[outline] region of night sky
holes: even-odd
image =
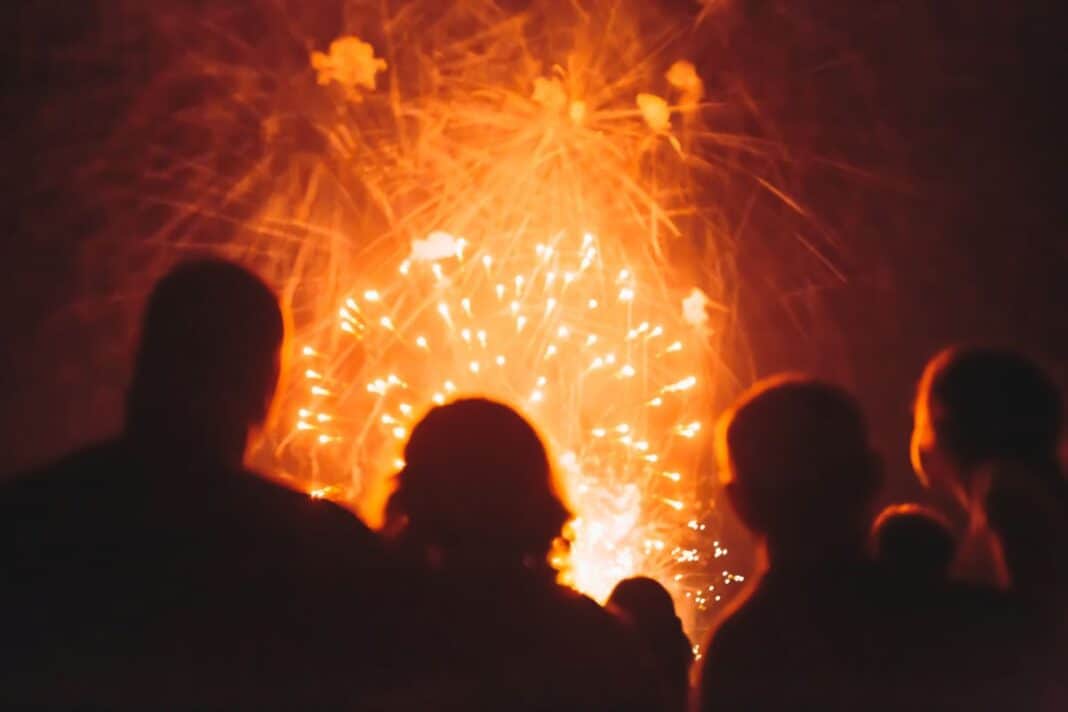
[[[738,267],[743,278],[735,315],[741,326],[739,381],[787,368],[830,377],[856,390],[870,414],[877,443],[887,456],[891,498],[916,496],[906,455],[911,388],[926,358],[948,341],[981,341],[1019,346],[1052,367],[1063,383],[1068,354],[1068,248],[1063,217],[1063,37],[1062,24],[1045,2],[977,3],[952,0],[928,3],[822,0],[738,1],[705,23],[691,48],[700,74],[731,77],[710,92],[753,104],[752,130],[789,148],[799,200],[819,222],[820,256],[800,257],[794,233],[739,238]],[[137,20],[118,11],[120,2],[6,2],[0,22],[7,79],[2,114],[5,154],[0,170],[4,207],[0,295],[3,340],[0,471],[11,472],[117,429],[129,334],[107,311],[143,296],[111,275],[85,274],[85,255],[98,248],[90,238],[108,219],[77,174],[114,132],[161,57]],[[675,1],[670,10],[689,13],[689,3]],[[126,267],[134,277],[145,267],[135,261]]]

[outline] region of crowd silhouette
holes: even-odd
[[[1061,394],[1040,367],[1010,350],[952,348],[934,357],[918,382],[911,452],[917,476],[957,517],[911,502],[876,511],[884,474],[860,405],[845,389],[797,373],[760,381],[720,417],[715,445],[726,500],[759,545],[762,567],[694,654],[667,590],[652,578],[620,581],[604,607],[559,583],[550,560],[572,515],[538,431],[507,405],[472,396],[434,408],[412,429],[380,532],[373,532],[348,510],[290,489],[248,469],[245,460],[258,431],[268,423],[286,352],[285,320],[275,295],[260,278],[233,263],[207,258],[178,265],[158,283],[147,301],[122,433],[33,472],[22,473],[0,489],[0,566],[5,603],[0,609],[0,701],[5,707],[122,709],[669,710],[1068,709],[1068,487],[1057,455],[1063,427]]]

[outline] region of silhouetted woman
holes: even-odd
[[[994,571],[980,571],[988,578],[996,577],[1036,605],[1051,604],[1063,612],[1068,583],[1068,488],[1057,457],[1063,426],[1063,401],[1054,383],[1042,369],[1023,356],[1010,351],[985,348],[949,348],[930,360],[921,379],[915,404],[912,455],[914,467],[924,483],[951,495],[971,517],[960,564],[970,575],[985,567]]]
[[[1041,690],[1043,709],[1068,709],[1068,683],[1063,672],[1068,668],[1068,486],[1059,463],[1058,446],[1063,433],[1064,407],[1061,393],[1047,373],[1028,358],[1011,350],[957,347],[944,350],[927,364],[919,385],[914,414],[911,457],[918,476],[932,488],[952,495],[969,517],[957,564],[958,573],[970,578],[991,581],[1009,589],[1028,621],[1019,631],[1030,630],[1032,641],[1024,648],[1039,652],[1041,662],[1017,655],[1037,681],[1026,681],[1026,688]]]
[[[465,399],[431,410],[414,429],[405,449],[405,463],[387,510],[387,526],[400,557],[410,567],[409,604],[413,641],[407,663],[413,678],[388,705],[409,707],[488,709],[647,709],[651,689],[638,661],[637,651],[619,622],[591,600],[558,584],[548,556],[570,515],[557,486],[546,450],[532,426],[511,408],[485,399]]]

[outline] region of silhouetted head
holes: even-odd
[[[1056,386],[1044,371],[1025,357],[1011,351],[982,348],[951,348],[941,352],[928,363],[920,382],[915,403],[911,451],[914,468],[925,483],[953,491],[960,496],[970,490],[972,475],[982,466],[996,462],[1012,462],[1032,467],[1038,472],[1057,471],[1057,451],[1062,428],[1063,404]]]
[[[956,543],[948,523],[945,518],[936,512],[916,504],[901,504],[888,507],[881,512],[873,525],[872,541],[875,558],[887,571],[902,580],[934,582],[947,579],[956,552]]]
[[[674,602],[669,592],[657,580],[647,577],[632,577],[619,582],[612,591],[607,601],[608,606],[620,612],[640,629],[653,630],[665,628],[673,629],[681,629],[681,623],[676,614]]]
[[[183,263],[172,270],[153,288],[144,315],[138,352],[127,400],[127,432],[135,437],[148,437],[167,445],[201,451],[197,455],[223,459],[229,464],[241,463],[250,429],[264,422],[277,386],[284,333],[283,317],[274,293],[260,278],[234,263],[213,259]]]
[[[830,546],[863,548],[875,494],[881,481],[881,463],[869,445],[866,423],[857,401],[842,388],[802,376],[784,375],[759,382],[720,418],[717,428],[717,454],[729,501],[745,525],[757,534],[766,537],[769,549],[794,548],[798,554],[809,541],[815,556]]]
[[[405,464],[389,504],[389,518],[403,521],[405,541],[420,548],[436,550],[447,558],[455,554],[469,561],[483,560],[489,565],[524,562],[531,567],[541,567],[570,514],[558,491],[545,447],[534,428],[512,408],[489,400],[472,397],[434,408],[414,427],[404,451]]]
[[[656,580],[646,577],[632,577],[619,582],[611,593],[606,603],[608,609],[622,618],[633,628],[644,645],[652,661],[659,670],[672,700],[666,709],[684,709],[689,669],[693,659],[693,650],[675,610],[674,602],[669,592]]]

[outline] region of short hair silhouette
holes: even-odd
[[[842,388],[803,375],[785,374],[760,381],[722,415],[717,425],[716,453],[730,499],[746,525],[769,538],[794,535],[798,530],[848,520],[857,525],[881,481],[881,470],[869,445],[866,421],[856,400]]]
[[[405,537],[413,543],[499,554],[544,557],[571,515],[557,488],[547,451],[536,430],[514,408],[483,398],[467,398],[434,408],[414,427],[404,451],[405,464],[389,504],[390,516],[404,519]]]
[[[259,277],[234,263],[218,259],[203,259],[179,264],[159,281],[152,291],[143,318],[140,342],[127,399],[128,427],[183,431],[190,428],[210,428],[218,425],[245,430],[265,420],[277,383],[281,348],[285,333],[283,316],[275,294]]]
[[[888,572],[913,580],[917,578],[930,582],[947,579],[956,550],[956,543],[948,523],[944,517],[935,511],[917,504],[890,505],[880,513],[873,526],[872,534],[873,552],[876,559]]]
[[[915,406],[917,432],[913,445],[914,461],[918,461],[917,440],[934,443],[950,457],[964,478],[975,467],[992,461],[1005,460],[1044,465],[1055,462],[1063,424],[1063,403],[1056,385],[1040,367],[1022,355],[1009,350],[990,348],[969,348],[951,347],[941,352],[928,363],[919,384]]]

